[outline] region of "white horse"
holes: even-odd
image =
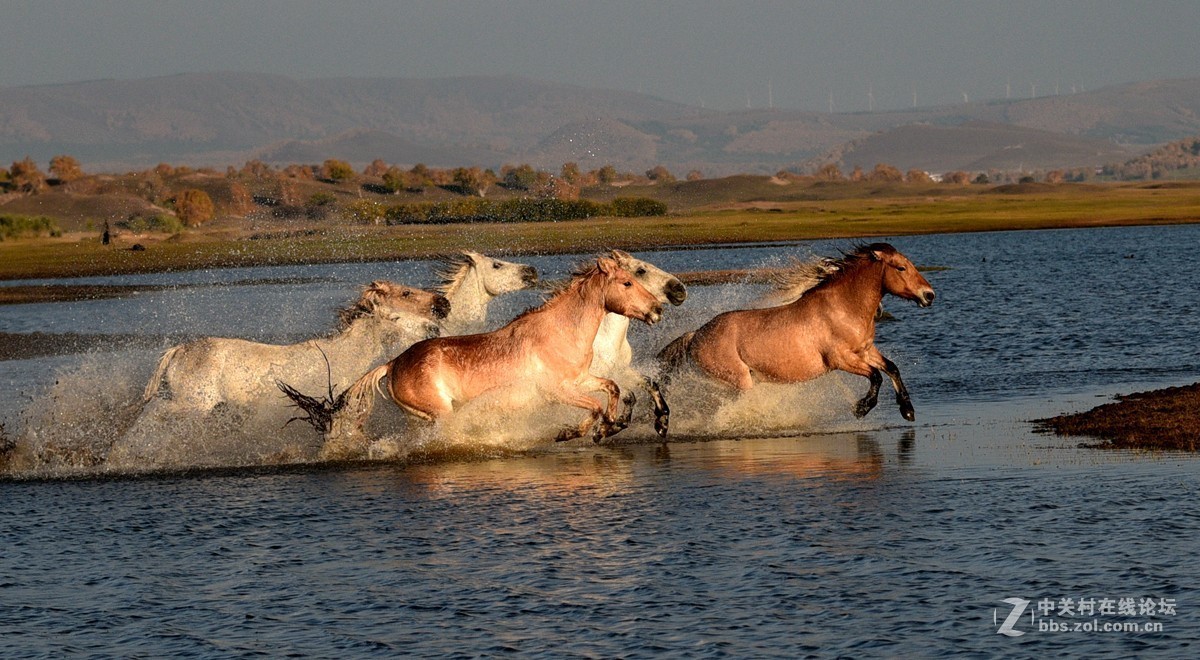
[[[636,387],[648,389],[654,406],[656,432],[665,437],[669,409],[657,383],[633,368],[633,352],[627,336],[631,319],[619,314],[605,314],[593,344],[593,358],[589,372],[594,375],[611,379],[627,392]],[[686,288],[678,278],[646,261],[638,259],[623,251],[613,249],[610,256],[663,304],[670,303],[677,306],[683,303],[687,296]]]
[[[470,251],[464,251],[459,254],[443,259],[438,274],[442,281],[437,288],[450,302],[450,314],[441,322],[442,334],[447,336],[478,333],[486,330],[487,306],[492,299],[503,294],[529,288],[537,284],[538,278],[536,270],[531,266],[498,260]]]
[[[144,392],[142,415],[146,414],[150,403],[161,400],[170,410],[206,413],[223,404],[245,408],[286,402],[275,385],[278,379],[320,391],[343,382],[347,385],[364,372],[389,359],[417,341],[438,334],[437,321],[446,317],[451,306],[444,296],[388,281],[376,281],[365,287],[357,301],[339,312],[340,329],[333,335],[290,345],[272,345],[231,338],[204,338],[169,348],[163,355]]]

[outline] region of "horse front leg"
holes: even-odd
[[[903,418],[910,422],[915,421],[915,412],[907,389],[901,378],[899,370],[895,363],[880,354],[883,364],[883,372],[888,375],[891,380],[896,393],[896,400]]]
[[[660,437],[665,439],[668,433],[670,414],[670,409],[665,396],[664,387],[654,380],[648,377],[643,377],[642,381],[650,395],[653,406],[655,418],[654,423],[655,431]]]

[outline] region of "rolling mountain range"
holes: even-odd
[[[929,170],[1043,169],[1120,163],[1161,143],[1200,134],[1200,78],[1124,84],[1083,93],[882,112],[832,114],[765,108],[724,113],[631,92],[597,89],[511,77],[470,77],[422,80],[341,78],[302,80],[267,74],[205,73],[136,80],[105,80],[56,85],[0,88],[0,163],[30,156],[43,165],[56,154],[72,155],[91,171],[140,169],[164,162],[194,166],[238,165],[253,158],[280,165],[341,158],[359,166],[377,158],[400,165],[497,167],[505,163],[526,163],[553,171],[571,160],[587,171],[608,164],[636,173],[661,164],[679,176],[695,168],[708,176],[808,168],[827,162],[870,169],[877,163]]]

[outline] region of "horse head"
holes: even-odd
[[[611,253],[612,258],[648,290],[656,296],[660,303],[670,303],[676,306],[681,304],[686,300],[687,294],[686,288],[678,278],[650,263],[636,258],[626,252],[613,249]]]
[[[903,298],[915,301],[920,307],[929,307],[935,299],[935,293],[931,285],[918,271],[914,264],[904,255],[887,243],[875,243],[865,248],[871,259],[883,263],[883,288],[885,292]]]
[[[606,311],[641,320],[652,326],[661,318],[662,306],[657,297],[636,280],[634,276],[619,265],[615,260],[602,257],[596,261],[597,272],[604,278],[604,305]]]
[[[450,313],[450,303],[444,296],[420,289],[384,280],[377,280],[366,286],[356,303],[341,313],[343,325],[348,325],[357,318],[372,316],[386,320],[405,327],[414,321],[424,321],[432,325],[438,320],[445,318]]]
[[[533,287],[538,283],[538,275],[536,269],[529,265],[504,261],[469,251],[464,251],[463,255],[467,258],[477,274],[486,292],[493,297],[507,293]]]

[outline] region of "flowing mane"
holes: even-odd
[[[358,299],[352,303],[338,311],[339,326],[337,331],[342,331],[348,328],[354,321],[369,316],[374,312],[379,299],[389,291],[393,285],[387,281],[379,280],[370,283],[363,288]]]
[[[440,293],[447,296],[453,294],[466,275],[475,264],[465,252],[438,257],[435,269],[435,275],[440,281],[434,288]]]
[[[848,250],[842,251],[839,258],[821,257],[809,260],[801,260],[794,257],[787,268],[771,276],[770,280],[776,292],[774,298],[790,302],[798,299],[806,292],[841,279],[859,267],[873,260],[872,252],[895,252],[894,248],[886,243],[875,243],[867,244],[857,243]]]
[[[521,319],[532,313],[544,308],[570,291],[576,289],[587,279],[595,274],[599,270],[596,260],[590,261],[581,261],[574,266],[568,278],[546,284],[546,292],[542,295],[543,300],[540,305],[530,306],[514,317],[513,321]]]

